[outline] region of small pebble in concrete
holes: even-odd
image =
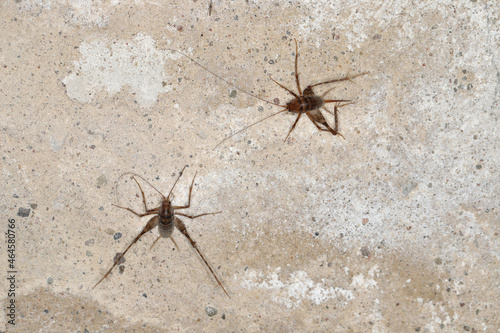
[[[20,207],[18,211],[17,215],[23,217],[28,217],[30,213],[31,209],[27,209],[27,208]]]
[[[95,241],[93,240],[95,239],[90,239],[86,241],[85,240],[85,245],[88,246],[89,246],[93,245]]]
[[[122,234],[120,232],[116,232],[118,233],[115,233],[113,237],[115,241],[116,240],[117,240],[122,237]]]
[[[219,311],[215,308],[209,306],[208,305],[205,309],[206,314],[210,317],[215,316],[218,312]]]
[[[368,247],[364,246],[366,247],[362,247],[360,250],[361,254],[365,257],[368,257],[370,254],[370,249],[369,251]]]
[[[53,282],[53,278],[51,277],[50,277],[48,279],[47,277],[47,282],[50,286]]]

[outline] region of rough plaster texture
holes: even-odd
[[[300,331],[357,332],[499,332],[499,187],[500,9],[498,1],[214,1],[212,13],[208,16],[209,1],[22,1],[1,2],[0,68],[3,225],[16,218],[17,317],[15,329],[1,318],[9,331],[32,332]],[[149,233],[131,249],[121,270],[117,269],[94,290],[93,286],[110,267],[116,252],[122,251],[147,222],[111,205],[117,203],[140,210],[140,193],[134,184],[118,177],[129,170],[143,176],[167,194],[181,167],[189,166],[175,189],[174,204],[185,204],[191,179],[197,171],[191,213],[223,210],[222,214],[183,221],[232,296],[227,298],[180,233],[174,235],[180,251],[167,239],[150,248],[158,232]],[[346,139],[319,132],[304,116],[286,142],[282,142],[295,118],[285,113],[272,118],[227,141],[214,151],[213,147],[227,135],[280,109],[243,94],[167,48],[182,50],[224,78],[262,98],[284,104],[291,97],[267,76],[294,90],[294,38],[299,41],[301,87],[352,73],[370,72],[353,83],[338,84],[329,96],[356,101],[340,110],[340,131]],[[161,197],[145,185],[149,205],[157,206]],[[2,278],[2,299],[6,307],[8,283]],[[17,216],[20,208],[30,209],[28,217]],[[206,307],[217,308],[217,315],[208,317]],[[7,258],[6,243],[2,242],[2,258]]]

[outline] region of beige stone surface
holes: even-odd
[[[2,323],[11,332],[165,332],[169,331],[242,332],[269,331],[366,332],[499,332],[499,191],[500,6],[497,1],[215,1],[209,16],[209,1],[5,1],[1,2],[0,75],[3,197],[0,203],[6,233],[8,219],[15,219],[16,327],[2,315]],[[187,241],[177,232],[173,235],[180,249],[164,238],[150,249],[158,230],[148,233],[130,249],[122,269],[117,268],[96,289],[91,289],[111,266],[116,253],[123,251],[147,222],[111,204],[117,204],[141,210],[140,190],[122,174],[134,171],[167,195],[183,165],[188,165],[174,191],[174,204],[185,205],[192,177],[197,172],[189,214],[222,211],[219,215],[182,220],[230,294],[226,296]],[[299,43],[299,71],[302,87],[349,74],[370,73],[346,83],[316,87],[318,95],[335,86],[328,96],[356,102],[340,109],[340,131],[346,140],[320,131],[304,116],[288,139],[283,141],[296,116],[283,112],[212,148],[231,133],[280,110],[232,87],[168,48],[182,51],[230,82],[263,99],[285,104],[292,96],[270,80],[268,75],[294,91],[294,38]],[[150,207],[158,206],[161,196],[143,183]],[[8,303],[9,280],[1,280],[3,311]],[[7,237],[1,248],[5,275],[8,270]],[[216,308],[218,314],[207,316],[208,307]]]

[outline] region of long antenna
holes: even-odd
[[[174,49],[166,48],[166,50],[167,50],[178,53],[185,57],[197,65],[204,69],[211,74],[231,86],[248,95],[258,99],[266,103],[273,105],[282,107],[286,107],[286,106],[271,102],[257,96],[237,86],[220,76],[215,73],[200,63],[196,61],[184,53],[180,51]]]
[[[178,177],[172,187],[167,197],[167,201],[169,199],[170,195],[172,192],[177,182],[180,178],[182,176],[183,172],[186,167],[186,164],[181,171]]]
[[[278,112],[259,120],[256,122],[248,126],[247,126],[240,130],[232,134],[224,139],[216,145],[213,149],[214,150],[221,144],[225,141],[234,136],[257,124],[265,120],[283,112],[288,111],[287,109],[283,109],[285,110],[278,111]]]
[[[124,172],[115,182],[115,190],[116,202],[119,203],[118,196],[118,187],[119,181],[123,176],[128,175],[132,175],[141,179],[145,182],[161,195],[163,197],[165,197],[159,190],[143,177],[136,173],[132,172]]]
[[[161,191],[160,191],[146,179],[138,174],[133,172],[127,172],[120,175],[120,176],[116,181],[115,191],[117,203],[119,203],[118,196],[118,183],[121,178],[125,175],[132,175],[139,178],[145,182],[161,195],[164,199],[165,197]],[[172,191],[180,177],[181,177],[186,166],[184,166],[184,167],[181,171],[172,188],[169,193],[170,194],[166,197],[167,199],[169,198]]]

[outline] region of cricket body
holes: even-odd
[[[353,78],[367,74],[363,73],[351,76],[348,75],[339,79],[330,80],[307,86],[304,90],[301,89],[298,71],[298,45],[295,39],[296,52],[295,53],[295,77],[298,93],[296,93],[282,85],[270,77],[270,79],[291,94],[294,98],[285,105],[274,103],[254,95],[238,87],[211,71],[201,64],[179,51],[171,50],[181,54],[209,72],[213,75],[244,93],[267,103],[284,108],[284,109],[262,119],[230,135],[217,144],[214,149],[230,138],[267,119],[284,112],[289,112],[298,114],[296,119],[284,140],[285,141],[294,129],[302,115],[305,113],[312,123],[316,126],[319,131],[324,131],[329,132],[334,136],[338,135],[344,138],[338,131],[338,109],[347,105],[352,104],[351,100],[335,99],[325,99],[326,94],[334,88],[328,90],[321,96],[314,93],[313,88],[321,85],[338,82],[347,81],[352,81]],[[333,115],[335,123],[334,128],[330,127],[322,113],[321,109]],[[324,105],[330,103],[335,103],[333,113],[328,110]]]
[[[129,208],[116,205],[115,206],[129,211],[137,216],[142,217],[150,215],[154,215],[148,222],[143,229],[127,247],[123,253],[116,257],[113,265],[101,279],[96,284],[93,288],[100,284],[111,272],[124,256],[131,247],[134,244],[146,233],[158,226],[160,236],[154,241],[150,248],[161,238],[169,238],[173,241],[174,245],[178,248],[172,236],[175,227],[187,238],[191,245],[197,252],[219,285],[227,296],[230,297],[212,268],[207,261],[199,249],[195,241],[190,236],[184,223],[175,215],[180,215],[192,219],[207,215],[214,215],[222,212],[197,214],[195,216],[177,212],[174,210],[190,208],[192,190],[196,174],[193,178],[189,191],[188,204],[183,206],[176,206],[172,205],[170,198],[172,191],[183,172],[185,168],[184,167],[175,182],[168,196],[166,197],[147,181],[142,177],[136,174],[130,173],[124,173],[133,175],[132,179],[136,182],[141,192],[142,197],[145,210],[145,213],[138,213]],[[160,206],[152,209],[148,209],[144,193],[136,177],[140,178],[162,195],[162,200]]]

